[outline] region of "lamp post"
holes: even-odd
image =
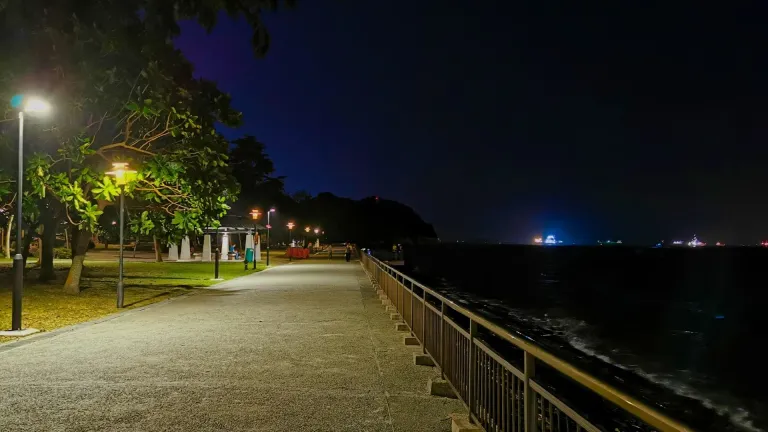
[[[314,232],[316,235],[316,237],[318,245],[318,250],[319,248],[319,236],[320,228],[316,228],[315,227]]]
[[[289,257],[289,261],[292,261],[292,253],[291,249],[292,235],[292,230],[295,226],[295,222],[288,222],[287,226],[289,230],[289,244],[288,248],[289,254],[288,252]]]
[[[266,266],[269,267],[270,265],[270,232],[271,228],[270,221],[270,216],[272,212],[273,214],[276,210],[275,208],[271,208],[267,213],[267,249]]]
[[[306,243],[308,243],[308,236],[311,230],[312,229],[308,226],[306,226],[305,229],[305,233],[306,233],[304,242],[306,246]]]
[[[41,99],[33,98],[26,99],[22,96],[18,95],[13,97],[11,104],[14,108],[21,107],[18,114],[19,122],[18,151],[17,204],[16,226],[17,228],[16,251],[13,262],[14,269],[14,282],[12,296],[12,320],[11,331],[22,331],[22,304],[24,277],[24,264],[22,252],[22,230],[23,172],[24,168],[23,159],[23,146],[24,114],[26,113],[42,115],[50,111],[50,105]]]
[[[124,303],[124,285],[123,281],[124,269],[124,249],[123,245],[124,241],[124,191],[127,180],[127,176],[137,171],[129,169],[127,162],[114,162],[112,171],[106,173],[115,177],[116,184],[120,187],[120,199],[119,222],[119,276],[117,286],[117,308],[122,308]]]
[[[253,209],[251,212],[252,220],[257,221],[260,217],[260,211],[257,209]],[[257,268],[256,267],[256,260],[257,262],[256,253],[256,247],[255,242],[253,245],[252,243],[253,251],[253,269]],[[247,270],[247,261],[245,265],[246,267]],[[256,234],[258,234],[258,231],[256,231]]]

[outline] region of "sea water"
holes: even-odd
[[[614,246],[590,247],[494,246],[434,245],[406,247],[404,271],[419,281],[448,295],[455,300],[526,336],[546,349],[698,430],[768,431],[768,375],[764,366],[768,350],[765,346],[768,318],[768,248],[639,248]]]

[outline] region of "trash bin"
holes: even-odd
[[[254,249],[252,248],[247,248],[245,254],[245,262],[247,263],[254,262]]]

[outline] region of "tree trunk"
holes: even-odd
[[[76,246],[78,242],[80,232],[79,229],[74,229],[73,227],[70,244],[71,256],[74,257],[76,252]]]
[[[65,227],[64,231],[65,247],[65,248],[69,249],[70,248],[68,232],[68,227]]]
[[[66,280],[64,286],[64,292],[72,294],[78,294],[80,291],[80,283],[84,261],[88,248],[91,237],[91,233],[89,231],[77,229],[73,236],[78,240],[73,241],[73,248],[72,263]]]
[[[40,267],[42,264],[42,253],[43,243],[42,232],[41,235],[37,240],[37,260],[35,264],[35,267]]]
[[[14,218],[14,214],[9,217],[7,228],[7,234],[5,240],[5,251],[7,260],[12,258],[11,245],[12,230]]]
[[[41,237],[41,245],[39,249],[40,264],[41,268],[39,279],[41,281],[48,281],[55,278],[54,268],[53,264],[57,221],[50,212],[43,212],[49,214],[41,214],[41,218],[43,219],[43,231]]]
[[[158,262],[163,262],[162,255],[162,250],[161,245],[159,241],[156,236],[153,236],[153,241],[155,256],[155,261]]]
[[[23,262],[26,269],[27,260],[30,254],[30,248],[33,236],[32,233],[34,233],[38,226],[39,225],[30,225],[28,230],[25,232],[23,232],[22,248],[22,252]]]

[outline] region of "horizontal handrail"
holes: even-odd
[[[535,344],[523,339],[484,317],[466,308],[372,256],[363,254],[363,261],[369,260],[382,271],[390,275],[394,281],[413,296],[413,286],[417,286],[430,296],[440,301],[444,305],[467,318],[473,323],[490,331],[500,338],[512,344],[566,376],[649,425],[663,431],[688,432],[693,430],[643,403],[631,396],[596,378],[541,348]],[[461,331],[465,336],[469,337],[466,331],[461,329],[446,317],[445,320]],[[425,305],[439,313],[437,309],[425,301]],[[412,284],[410,290],[405,284],[406,279]],[[555,399],[557,404],[563,404]],[[545,396],[552,396],[545,392]]]

